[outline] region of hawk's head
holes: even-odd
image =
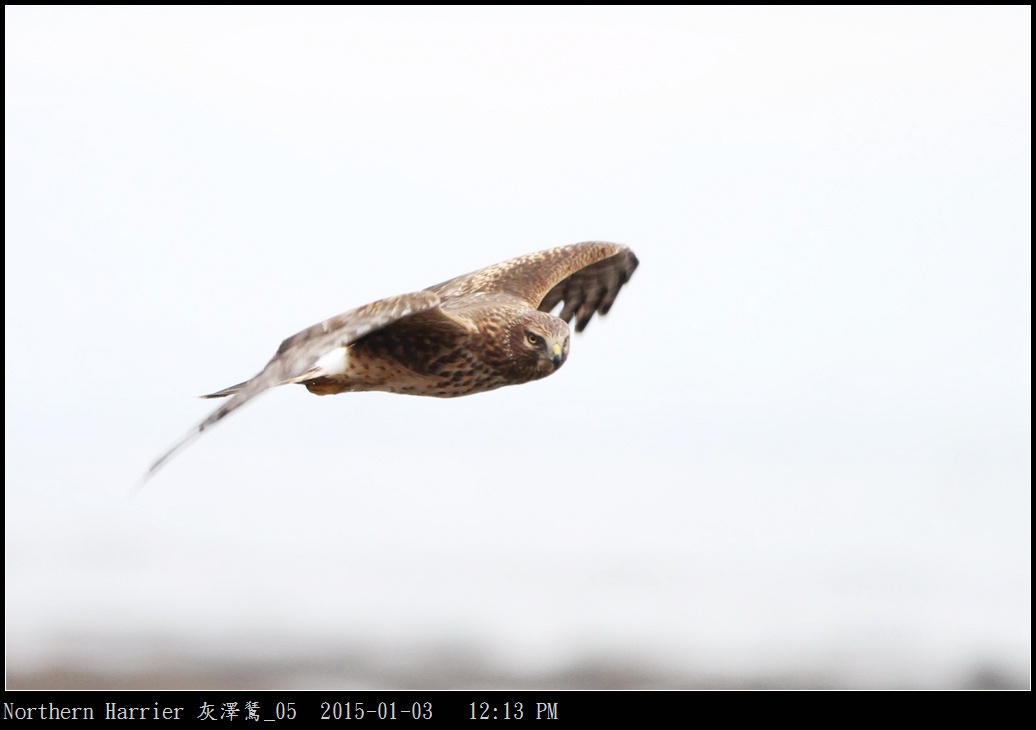
[[[533,310],[524,312],[514,321],[510,330],[510,348],[514,362],[529,380],[539,379],[553,373],[563,365],[569,352],[569,327],[566,322],[548,313]]]

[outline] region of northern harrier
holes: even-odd
[[[284,340],[264,369],[251,379],[203,397],[229,399],[152,464],[145,479],[202,432],[262,392],[274,386],[291,383],[304,384],[310,392],[321,395],[363,391],[377,391],[438,397],[457,397],[536,380],[552,374],[564,363],[569,351],[569,321],[575,318],[575,331],[582,331],[596,311],[605,315],[639,263],[626,246],[602,242],[587,242],[533,253],[466,274],[420,291],[379,300],[316,324]],[[563,306],[557,317],[549,313],[561,302]]]

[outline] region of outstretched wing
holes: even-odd
[[[228,401],[218,408],[153,463],[137,488],[152,475],[171,457],[207,429],[256,396],[272,387],[284,384],[302,382],[327,374],[326,368],[331,366],[328,358],[338,349],[348,345],[370,333],[403,319],[434,308],[440,304],[441,298],[432,292],[422,291],[383,299],[336,316],[306,329],[284,340],[273,357],[261,372],[250,380],[204,397],[229,397]]]
[[[576,321],[575,328],[577,332],[583,331],[595,312],[604,315],[609,311],[623,285],[630,279],[639,262],[630,249],[623,247],[621,251],[578,270],[560,281],[549,290],[540,303],[539,310],[549,312],[560,302],[564,302],[558,317],[568,322],[575,316]]]
[[[628,281],[638,264],[637,258],[627,246],[603,242],[587,242],[542,251],[506,261],[441,283],[425,290],[439,294],[444,300],[485,292],[501,292],[513,295],[542,311],[550,311],[559,303],[564,303],[559,316],[566,321],[576,318],[575,330],[582,331],[596,311],[606,315],[622,286]]]

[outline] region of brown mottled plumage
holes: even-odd
[[[314,325],[284,340],[265,368],[250,380],[203,397],[229,399],[150,466],[145,479],[193,438],[263,391],[281,384],[300,383],[317,395],[364,391],[378,391],[438,397],[458,397],[543,378],[557,370],[568,356],[569,322],[574,318],[576,331],[582,331],[596,311],[605,315],[639,263],[630,249],[622,245],[601,242],[587,242],[533,253],[466,274],[420,291],[376,301]],[[564,303],[558,317],[548,313],[560,303]]]

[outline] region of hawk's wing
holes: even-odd
[[[173,455],[208,428],[265,390],[283,384],[301,382],[325,375],[323,358],[337,349],[350,344],[372,332],[409,317],[438,308],[441,298],[432,292],[422,291],[383,299],[343,313],[308,328],[284,340],[273,357],[259,374],[247,381],[204,397],[230,397],[227,401],[200,423],[152,464],[141,483],[147,479]]]
[[[548,312],[560,302],[564,303],[559,316],[566,321],[576,318],[575,330],[582,331],[595,312],[606,314],[622,286],[628,281],[638,264],[637,258],[627,246],[603,242],[587,242],[542,251],[506,261],[441,283],[425,290],[438,294],[445,300],[482,292],[500,292],[516,296],[535,308]]]

